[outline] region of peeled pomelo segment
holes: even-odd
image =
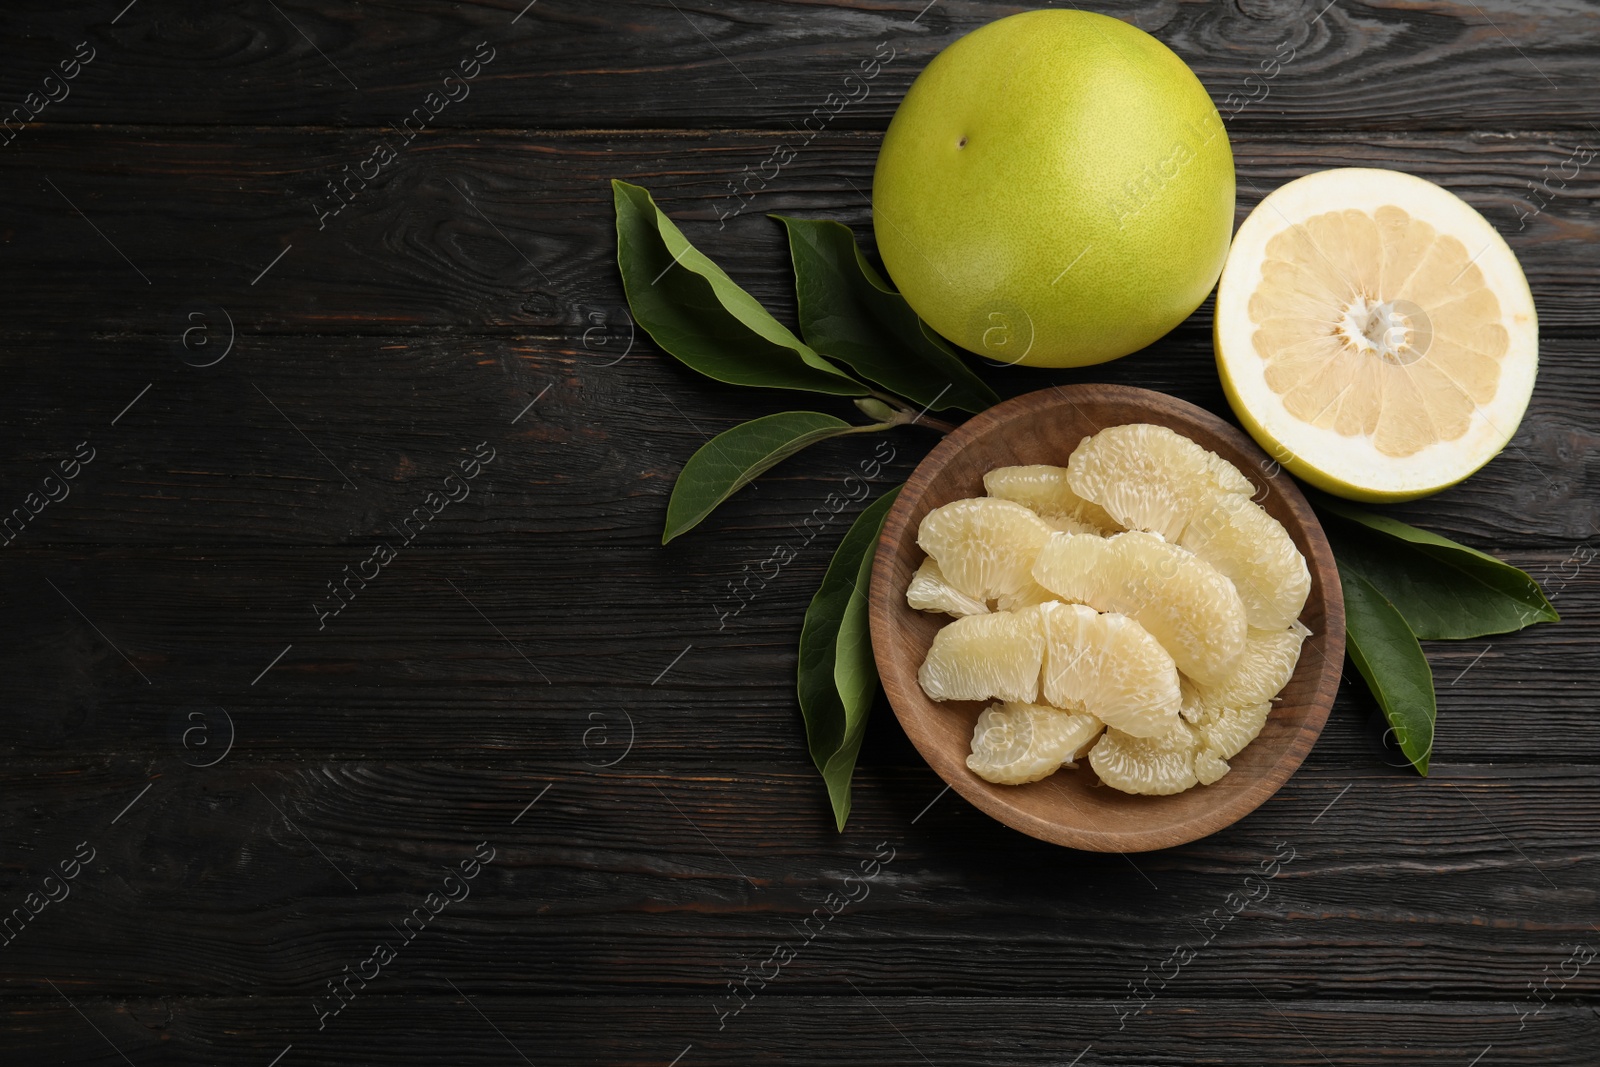
[[[1103,534],[1118,531],[1120,527],[1105,510],[1095,503],[1081,497],[1071,488],[1066,467],[1039,464],[996,468],[984,475],[985,490],[990,497],[1011,500],[1030,508],[1058,529],[1066,529],[1070,532],[1094,532]],[[1058,520],[1071,525],[1057,525]]]
[[[983,497],[955,501],[928,512],[919,526],[918,545],[937,562],[946,581],[959,592],[976,600],[987,601],[1015,593],[1025,587],[1037,552],[1054,531],[1026,506],[1010,501]]]
[[[1092,535],[1057,532],[1046,541],[1037,554],[1032,571],[1032,580],[1062,600],[1089,605],[1100,611],[1119,610],[1121,582],[1113,542],[1109,539]]]
[[[1183,548],[1148,532],[1128,531],[1106,540],[1112,551],[1111,573],[1120,584],[1113,599],[1113,609],[1134,618],[1161,643],[1183,673],[1204,684],[1216,684],[1228,676],[1243,650],[1247,626],[1244,606],[1232,582],[1209,564]]]
[[[1043,619],[1045,643],[1042,690],[1045,701],[1056,707],[1087,712],[1104,722],[1137,737],[1165,734],[1177,720],[1180,706],[1179,676],[1171,658],[1157,641],[1135,621],[1122,615],[1102,614],[1085,605],[1050,603],[1038,609]]]
[[[1073,729],[1069,739],[1072,746],[1070,754],[1063,762],[1064,766],[1076,767],[1076,761],[1085,757],[1106,728],[1104,722],[1093,715],[1085,712],[1069,711],[1060,712],[1070,717]]]
[[[1200,785],[1211,785],[1227,774],[1231,768],[1227,762],[1208,749],[1203,749],[1196,753],[1194,766],[1197,779]]]
[[[1023,784],[1043,779],[1074,759],[1101,734],[1105,726],[1091,715],[1065,711],[1045,705],[1016,702],[1008,702],[987,708],[977,720],[967,761],[968,768],[985,780],[999,784]]]
[[[1200,736],[1202,750],[1224,760],[1234,757],[1259,735],[1271,711],[1270,702],[1261,703],[1223,710],[1211,721],[1196,727]]]
[[[1104,530],[1073,518],[1053,515],[1041,515],[1042,519],[1055,531],[1076,534],[1098,536],[1104,536]]]
[[[1267,702],[1280,694],[1294,674],[1305,638],[1310,631],[1297,623],[1291,628],[1270,631],[1253,628],[1248,629],[1244,649],[1231,673],[1220,683],[1208,686],[1186,680],[1186,698],[1192,697],[1192,704],[1185,702],[1185,718],[1192,722],[1204,722],[1217,712]]]
[[[1029,578],[1022,587],[1013,593],[1000,596],[996,600],[997,610],[1016,612],[1045,603],[1060,600],[1056,595]]]
[[[1188,722],[1192,724],[1200,724],[1205,717],[1206,712],[1200,701],[1199,691],[1196,684],[1190,679],[1180,674],[1180,715]]]
[[[958,618],[937,631],[917,677],[925,693],[932,700],[975,700],[996,699],[1031,703],[1037,701],[1044,643],[1042,623],[1038,608],[1016,613],[1000,612]]]
[[[1127,793],[1150,795],[1169,795],[1181,792],[1195,785],[1198,780],[1194,761],[1200,748],[1197,730],[1181,719],[1175,719],[1173,728],[1165,734],[1147,738],[1135,737],[1113,727],[1108,727],[1105,733],[1090,751],[1089,762],[1104,784]]]
[[[910,581],[906,593],[907,602],[912,608],[923,611],[945,613],[956,617],[987,613],[989,609],[986,603],[963,594],[946,581],[936,560],[929,557],[920,565]]]
[[[1099,611],[1120,613],[1136,620],[1160,642],[1183,673],[1210,684],[1222,681],[1243,649],[1246,627],[1245,607],[1231,581],[1188,550],[1141,531],[1127,531],[1105,539],[1061,533],[1054,534],[1040,550],[1033,569],[1033,580],[1065,601],[1086,604]]]
[[[1283,466],[1323,489],[1358,500],[1412,499],[1454,484],[1480,467],[1507,445],[1525,411],[1537,371],[1537,319],[1531,296],[1516,257],[1485,219],[1458,197],[1422,179],[1394,171],[1348,168],[1308,175],[1272,192],[1240,227],[1218,288],[1215,331],[1218,366],[1230,403],[1247,430]]]
[[[1068,483],[1076,494],[1103,507],[1114,521],[1127,529],[1149,531],[1176,542],[1197,506],[1217,491],[1252,495],[1256,488],[1236,467],[1167,427],[1150,424],[1127,424],[1106,428],[1083,440],[1068,459]]]
[[[1194,515],[1178,542],[1231,580],[1245,608],[1248,625],[1265,629],[1284,629],[1298,618],[1309,595],[1311,581],[1306,561],[1283,526],[1250,498],[1234,493],[1218,493]]]

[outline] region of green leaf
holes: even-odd
[[[838,829],[842,832],[850,811],[852,774],[879,681],[868,630],[867,589],[881,525],[901,487],[895,487],[863,510],[844,536],[807,611],[800,636],[797,690],[806,728],[809,751],[827,786]]]
[[[716,380],[738,385],[794,389],[844,396],[865,396],[869,390],[819,355],[774,318],[706,256],[693,247],[642,187],[613,179],[619,267],[632,315],[661,348],[692,368]]]
[[[786,227],[795,271],[801,329],[806,341],[818,351],[844,363],[869,380],[916,403],[937,410],[953,408],[977,413],[999,402],[999,396],[977,376],[949,345],[932,335],[900,294],[893,290],[865,258],[847,225],[827,220],[807,220],[775,215]]]
[[[698,524],[722,502],[774,465],[819,441],[864,429],[822,412],[796,411],[770,415],[735,426],[708,441],[690,457],[676,480],[668,506],[662,541],[663,545]]]
[[[1436,702],[1431,669],[1415,636],[1395,606],[1371,583],[1359,575],[1340,571],[1345,601],[1348,653],[1380,706],[1405,756],[1423,777],[1427,775],[1434,734]]]
[[[835,684],[846,712],[846,727],[843,743],[822,769],[841,833],[851,808],[851,780],[871,707],[880,685],[871,641],[868,595],[878,536],[889,507],[898,493],[897,489],[891,491],[865,515],[871,537],[860,563],[839,628],[834,671]]]
[[[1316,499],[1319,510],[1336,518],[1324,526],[1341,569],[1357,572],[1395,606],[1416,636],[1423,639],[1462,639],[1515,631],[1535,622],[1558,621],[1559,616],[1532,576],[1489,555],[1385,516],[1370,513],[1319,494]]]

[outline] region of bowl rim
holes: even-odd
[[[946,436],[925,456],[908,478],[885,519],[875,551],[868,597],[872,645],[885,692],[899,722],[923,758],[947,785],[997,821],[1041,840],[1087,851],[1114,852],[1148,851],[1193,842],[1233,824],[1272,797],[1301,765],[1323,730],[1342,676],[1345,650],[1345,619],[1342,589],[1332,551],[1317,516],[1294,480],[1245,433],[1208,410],[1160,391],[1114,384],[1056,385],[1008,399],[972,417]],[[891,645],[896,611],[903,607],[904,591],[892,587],[896,552],[910,518],[940,470],[975,441],[1016,418],[1057,407],[1110,403],[1149,410],[1198,424],[1258,462],[1245,476],[1279,493],[1305,536],[1296,539],[1322,597],[1321,629],[1323,650],[1312,698],[1306,702],[1300,725],[1278,760],[1222,804],[1173,823],[1138,829],[1098,830],[1045,819],[1012,803],[970,772],[962,759],[951,760],[945,747],[935,745],[920,721],[929,703],[916,679],[916,667],[891,658],[885,668],[885,653]]]

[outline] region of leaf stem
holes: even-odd
[[[927,415],[925,408],[920,411],[914,410],[908,400],[868,386],[869,395],[891,406],[896,412],[895,418],[872,427],[864,427],[863,430],[879,430],[901,425],[921,425],[943,434],[948,434],[956,429],[955,424]]]
[[[872,433],[884,431],[906,423],[897,414],[895,418],[871,424],[855,426],[847,430],[840,431],[840,436],[849,434]]]
[[[956,429],[955,425],[914,412],[906,408],[898,408],[892,418],[875,423],[853,427],[848,430],[840,431],[840,435],[849,434],[881,432],[895,427],[916,425],[933,429],[942,434],[947,434]]]
[[[913,423],[933,429],[942,434],[947,434],[957,429],[956,425],[943,420],[924,415],[919,419],[915,419]]]

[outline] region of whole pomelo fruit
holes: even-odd
[[[919,315],[944,337],[992,359],[1036,366],[1080,366],[1111,360],[1148,345],[1182,322],[1212,290],[1226,258],[1234,215],[1235,177],[1227,134],[1204,86],[1182,60],[1155,38],[1115,18],[1073,10],[1040,10],[999,19],[956,41],[932,60],[909,88],[885,135],[873,180],[874,229],[880,253],[896,285]]]

